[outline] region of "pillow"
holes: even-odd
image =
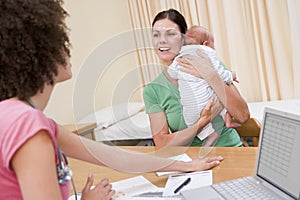
[[[98,127],[94,130],[95,134],[95,140],[98,141],[107,141],[128,140],[135,140],[148,139],[152,139],[152,135],[151,131],[149,118],[147,114],[143,111],[136,114],[129,118],[122,120],[115,124],[107,128],[100,128]]]
[[[86,123],[96,123],[98,128],[102,128],[102,127],[106,128],[119,121],[122,120],[126,119],[136,114],[141,111],[145,108],[144,103],[138,102],[125,102],[127,103],[122,103],[107,107],[99,110],[86,116],[78,122],[79,124]]]

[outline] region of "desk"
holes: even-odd
[[[84,124],[80,124],[74,125],[76,124],[71,124],[63,125],[64,127],[73,133],[95,140],[94,130],[97,126],[96,123],[88,123]]]
[[[254,175],[256,159],[257,147],[212,147],[209,157],[221,155],[224,159],[221,164],[213,169],[213,183],[217,183],[228,180],[241,177]],[[95,183],[98,183],[101,179],[105,178],[109,178],[110,182],[113,182],[129,178],[140,175],[144,176],[147,179],[155,185],[159,187],[164,187],[166,183],[168,177],[164,176],[158,177],[154,172],[150,173],[136,174],[120,172],[106,167],[99,166],[81,161],[73,159],[69,159],[69,162],[74,174],[73,178],[77,189],[79,191],[83,188],[86,182],[87,176],[89,172],[93,172],[95,179]],[[202,151],[209,148],[192,147],[188,147],[186,153],[192,158],[198,158]],[[162,155],[167,157],[174,156],[177,154],[181,154],[186,147],[171,147]],[[147,146],[148,147],[136,146],[120,147],[141,152],[151,152],[155,151],[155,147]]]

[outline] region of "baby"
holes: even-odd
[[[211,32],[210,32],[205,28],[201,26],[192,26],[186,33],[186,38],[185,43],[186,45],[193,44],[198,44],[202,45],[207,46],[215,50],[214,43],[214,37]],[[240,124],[236,122],[233,121],[232,118],[228,112],[225,112],[224,120],[227,128],[235,128],[240,126]],[[232,71],[232,75],[233,81],[234,81],[238,83],[236,72]],[[226,68],[223,62],[221,61],[220,62],[222,63],[220,64],[224,66],[225,70]]]
[[[168,71],[171,77],[178,80],[178,87],[183,108],[183,116],[187,126],[192,126],[199,118],[200,114],[202,110],[207,104],[209,100],[213,97],[218,98],[213,90],[205,80],[183,72],[179,70],[180,67],[175,59],[173,63],[169,66]],[[223,63],[218,58],[214,49],[214,37],[208,30],[203,27],[199,26],[193,26],[187,31],[186,35],[185,46],[183,46],[178,57],[187,54],[193,55],[197,55],[196,50],[199,49],[209,57],[211,61],[214,68],[225,83],[231,83],[236,80],[236,74],[226,69]],[[216,141],[219,136],[217,132],[214,129],[211,123],[210,123],[205,126],[201,132],[197,135],[200,140],[206,139],[205,146],[212,146]],[[240,125],[232,121],[232,117],[224,110],[222,115],[226,124],[226,127],[237,127]]]

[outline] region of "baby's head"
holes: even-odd
[[[214,38],[212,34],[205,28],[201,26],[192,26],[192,27],[188,29],[186,33],[185,44],[195,44],[204,45],[209,47],[213,49],[214,49]]]

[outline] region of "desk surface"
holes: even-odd
[[[257,147],[215,147],[209,148],[191,147],[187,148],[183,147],[172,147],[163,153],[162,156],[166,156],[168,157],[183,153],[184,149],[185,151],[190,157],[194,159],[199,157],[199,155],[203,155],[205,151],[211,150],[208,156],[216,156],[221,155],[224,159],[221,164],[213,169],[213,183],[216,183],[236,178],[247,176],[251,176],[254,174],[256,159]],[[88,173],[91,172],[94,174],[95,179],[95,183],[98,183],[101,179],[105,178],[109,178],[110,182],[113,182],[121,180],[140,175],[142,175],[151,182],[155,185],[159,187],[164,187],[166,183],[168,176],[163,176],[159,177],[154,173],[149,173],[137,174],[120,172],[106,167],[99,166],[81,161],[73,159],[69,159],[70,165],[73,171],[74,176],[73,176],[76,187],[78,191],[82,189],[85,184]],[[143,152],[151,152],[155,151],[155,147],[150,147],[132,146],[130,147],[120,147]]]

